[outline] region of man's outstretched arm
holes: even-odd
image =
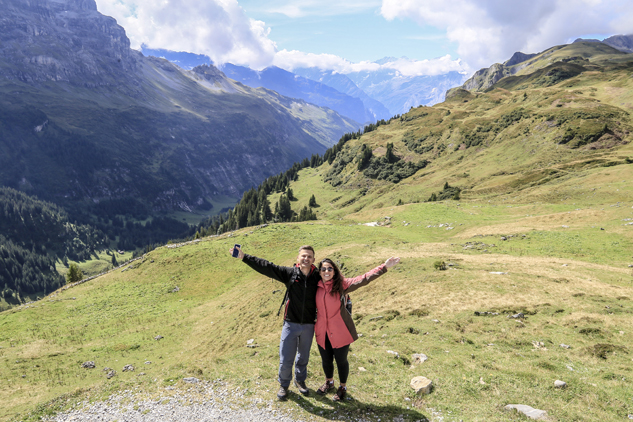
[[[238,253],[237,259],[241,259],[245,263],[254,270],[265,276],[269,277],[284,283],[288,282],[294,270],[290,267],[278,266],[264,259],[243,253],[242,249],[237,247]],[[235,248],[231,248],[228,252],[232,255]]]

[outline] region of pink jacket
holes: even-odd
[[[316,294],[317,314],[317,319],[315,325],[315,334],[318,345],[325,349],[325,345],[326,333],[333,348],[340,348],[350,344],[356,339],[347,327],[341,315],[341,299],[339,294],[331,295],[333,281],[326,282],[319,280]],[[360,276],[353,278],[345,278],[343,284],[345,294],[349,293],[367,284],[386,272],[387,268],[383,264]]]

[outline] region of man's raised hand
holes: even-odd
[[[239,248],[232,247],[229,251],[232,257],[235,249],[239,250],[238,251],[238,254],[236,258],[240,259],[241,261],[244,257],[244,252]]]

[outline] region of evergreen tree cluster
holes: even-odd
[[[393,118],[387,121],[383,119],[379,120],[375,123],[372,123],[363,127],[363,133],[367,133],[371,132],[375,130],[380,126],[389,124]]]
[[[309,167],[314,168],[322,165],[325,159],[317,154],[313,154],[310,159],[306,158],[300,162],[295,163],[292,167],[285,172],[267,178],[259,185],[257,189],[253,188],[245,192],[234,208],[225,214],[212,217],[200,223],[196,228],[194,238],[223,233],[245,227],[255,226],[273,221],[278,222],[317,220],[312,208],[305,207],[298,214],[292,210],[290,202],[297,199],[289,186],[289,182],[298,180],[298,171]],[[268,195],[281,192],[282,194],[272,210]],[[312,203],[317,204],[314,195],[310,199],[310,207],[312,207]]]
[[[351,133],[347,133],[342,136],[339,140],[336,145],[333,146],[326,151],[323,156],[323,162],[327,161],[330,165],[336,158],[338,152],[342,150],[345,144],[350,140],[360,138],[361,134],[361,130]]]
[[[366,177],[379,180],[385,180],[394,183],[399,183],[401,180],[411,176],[421,169],[426,167],[430,163],[426,160],[422,160],[416,163],[414,162],[406,162],[403,160],[398,160],[394,162],[390,162],[386,155],[381,157],[372,157],[367,167],[363,172]]]
[[[80,225],[71,223],[65,210],[51,203],[38,200],[19,191],[5,187],[0,187],[0,232],[9,240],[25,249],[32,250],[36,253],[44,255],[48,254],[61,259],[65,256],[74,260],[89,259],[90,255],[96,250],[105,248],[108,240],[104,233],[88,225]]]
[[[22,303],[24,294],[33,294],[41,292],[48,293],[61,287],[65,282],[63,277],[55,270],[55,259],[45,254],[38,253],[20,246],[0,235],[0,293],[8,303]]]
[[[459,200],[461,192],[461,188],[457,187],[453,187],[448,184],[446,181],[442,191],[437,194],[433,192],[430,197],[426,202],[430,202],[446,200],[448,199]]]

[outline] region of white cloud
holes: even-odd
[[[159,2],[154,0],[96,0],[101,13],[114,17],[125,29],[133,48],[139,49],[144,44],[151,48],[159,48],[177,51],[183,51],[208,55],[216,63],[228,62],[248,65],[254,68],[261,68],[270,65],[276,52],[275,43],[268,38],[269,31],[264,22],[248,18],[236,0],[164,0]]]
[[[382,64],[365,61],[358,63],[353,63],[338,56],[330,54],[318,54],[306,53],[294,50],[293,51],[283,50],[276,54],[273,64],[281,68],[291,71],[297,68],[316,67],[322,70],[330,70],[340,73],[345,74],[364,71],[395,70],[404,76],[438,75],[447,73],[451,71],[456,71],[464,73],[468,70],[460,60],[452,60],[450,55],[430,60],[413,60],[404,58],[398,59]]]
[[[449,40],[458,43],[458,54],[473,68],[486,67],[495,62],[502,62],[510,58],[514,52],[534,53],[568,41],[584,34],[630,34],[633,27],[633,9],[629,0],[455,0],[448,2],[441,0],[382,0],[381,14],[387,19],[412,19],[422,25],[430,25],[445,30]]]
[[[316,54],[285,50],[277,51],[276,46],[269,38],[270,29],[261,21],[248,18],[236,0],[163,0],[159,2],[152,0],[96,0],[101,13],[114,17],[125,29],[133,48],[139,49],[143,43],[149,47],[208,55],[217,65],[228,62],[258,69],[273,65],[289,70],[301,67],[317,67],[342,73],[349,73],[361,71],[377,71],[383,69],[394,69],[406,76],[443,74],[453,70],[464,71],[464,65],[458,60],[453,60],[448,56],[435,59],[418,61],[406,59],[400,59],[381,65],[370,62],[353,63],[343,58],[330,54]],[[379,0],[368,1],[352,0],[342,3],[332,0],[299,0],[292,3],[282,2],[273,3],[274,7],[296,7],[295,13],[287,8],[287,13],[307,14],[346,13],[379,6]]]

